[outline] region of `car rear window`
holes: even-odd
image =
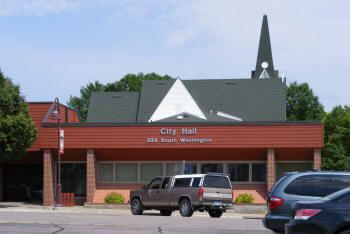
[[[200,181],[201,181],[201,177],[195,177],[197,178],[193,178],[192,187],[199,187]]]
[[[174,187],[189,187],[191,183],[192,178],[178,178],[175,180]]]
[[[228,178],[227,177],[219,176],[210,176],[208,175],[204,177],[204,181],[203,186],[205,187],[220,188],[224,188],[231,189],[231,184]]]
[[[307,196],[323,197],[340,190],[350,186],[350,175],[338,175],[321,174],[317,175],[307,175],[299,177],[294,180],[286,187],[284,193],[291,194]]]

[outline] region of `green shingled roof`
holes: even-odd
[[[90,101],[87,118],[87,122],[135,122],[137,118],[137,114],[140,92],[96,92],[91,95]]]
[[[238,121],[217,115],[218,111],[241,118],[244,121],[284,121],[286,113],[285,94],[286,96],[286,84],[282,82],[282,79],[219,79],[197,80],[184,80],[182,81],[208,120],[200,119],[189,115],[181,120],[177,120],[176,115],[159,121],[165,122],[194,121]],[[140,94],[137,92],[116,92],[94,93],[91,98],[88,115],[87,122],[147,122],[173,84],[175,80],[145,80],[142,84],[142,88]]]

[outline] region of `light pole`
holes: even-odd
[[[52,117],[53,119],[57,119],[58,123],[58,129],[57,127],[58,133],[58,149],[57,147],[58,153],[58,165],[57,184],[57,199],[56,206],[61,207],[62,205],[62,197],[61,190],[62,192],[61,179],[61,164],[60,157],[61,159],[60,152],[60,121],[61,117],[60,115],[59,100],[56,96],[54,104],[54,109],[52,113]]]

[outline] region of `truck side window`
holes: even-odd
[[[155,178],[153,181],[152,180],[148,186],[148,189],[160,189],[160,185],[161,185],[162,178]]]
[[[192,187],[199,187],[200,181],[201,181],[201,177],[198,177],[194,178],[192,183]]]
[[[170,177],[165,177],[162,184],[161,189],[167,189],[168,187]]]
[[[191,183],[192,178],[178,178],[175,180],[174,187],[189,187]]]

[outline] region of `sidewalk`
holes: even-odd
[[[43,206],[39,204],[34,204],[22,202],[0,202],[0,212],[19,212],[42,213],[61,213],[84,214],[91,214],[114,215],[131,215],[130,209],[130,205],[91,205],[83,206],[65,207]],[[264,217],[264,210],[267,210],[262,206],[235,206],[236,209],[230,210],[223,214],[223,217],[238,218],[256,219],[260,219]],[[193,216],[208,216],[207,212],[195,212]],[[159,211],[151,210],[147,210],[143,213],[150,214],[159,214]],[[172,214],[175,216],[180,216],[179,212],[176,211]]]

